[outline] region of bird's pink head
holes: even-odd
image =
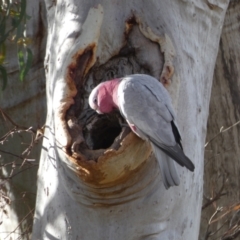
[[[118,109],[118,105],[117,94],[118,86],[120,82],[120,79],[115,79],[101,83],[93,89],[90,95],[89,96],[89,103],[90,107],[100,114],[107,113],[109,113],[115,109]]]

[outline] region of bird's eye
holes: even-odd
[[[93,100],[94,104],[97,104],[97,98],[93,98],[95,99]]]

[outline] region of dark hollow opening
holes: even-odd
[[[94,114],[93,118],[91,120],[87,125],[85,130],[83,132],[84,137],[86,142],[90,149],[94,150],[99,149],[105,149],[110,147],[113,143],[116,137],[120,134],[122,129],[120,124],[119,122],[119,118],[118,114],[114,114],[102,115]]]

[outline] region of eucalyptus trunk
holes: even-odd
[[[202,201],[204,155],[206,129],[213,74],[223,22],[228,1],[134,1],[87,1],[78,0],[53,2],[46,0],[48,35],[45,60],[48,110],[38,178],[38,188],[33,235],[33,239],[120,239],[198,239]],[[182,136],[185,153],[195,164],[195,172],[191,173],[184,168],[177,167],[180,174],[181,184],[166,191],[163,185],[158,165],[149,144],[120,126],[116,116],[96,116],[88,109],[87,98],[92,88],[99,82],[133,73],[146,73],[159,79],[170,92],[177,115],[177,120]]]

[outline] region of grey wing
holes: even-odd
[[[120,106],[121,111],[127,120],[134,125],[153,143],[182,166],[186,166],[189,170],[194,171],[194,166],[190,159],[186,157],[181,148],[180,135],[174,122],[174,117],[175,115],[171,104],[171,100],[165,88],[155,79],[147,75],[138,74],[140,75],[132,75],[123,80],[120,85],[123,92],[122,100]]]
[[[167,93],[165,92],[166,90],[157,80],[147,75],[140,74],[138,75],[131,75],[123,80],[120,84],[119,88],[121,93],[120,106],[121,111],[126,119],[131,123],[138,127],[141,131],[155,139],[160,142],[169,146],[174,146],[176,143],[174,136],[172,132],[171,122],[173,119],[174,113],[171,104],[171,100]]]
[[[175,163],[171,158],[170,160],[168,155],[167,155],[163,152],[156,146],[153,143],[152,145],[153,149],[157,160],[159,164],[162,178],[163,183],[166,189],[167,189],[172,186],[177,186],[180,184],[180,180],[178,174],[176,170]]]

